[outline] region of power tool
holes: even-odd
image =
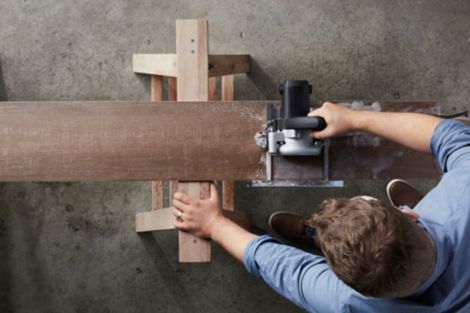
[[[312,91],[312,86],[305,80],[287,80],[279,87],[279,91],[282,96],[282,100],[280,112],[271,107],[268,119],[267,132],[268,152],[273,155],[277,154],[287,156],[312,156],[321,154],[321,143],[309,136],[310,132],[316,130],[323,130],[326,126],[326,121],[321,117],[309,117],[307,116],[310,111],[310,102],[309,97]]]
[[[272,166],[271,157],[277,155],[289,157],[290,156],[318,156],[323,152],[324,179],[328,179],[328,159],[327,146],[324,141],[316,140],[310,136],[310,132],[323,130],[327,126],[324,118],[316,116],[314,117],[307,117],[310,110],[310,102],[309,98],[312,91],[312,86],[305,80],[286,80],[279,86],[279,91],[282,96],[281,106],[279,110],[272,105],[268,105],[267,120],[267,124],[264,132],[258,133],[256,137],[256,141],[259,146],[267,151],[266,156],[267,180],[272,180]]]

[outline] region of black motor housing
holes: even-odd
[[[307,116],[310,110],[310,102],[309,98],[312,91],[312,87],[307,80],[287,80],[278,88],[282,96],[282,102],[280,116],[282,118],[290,118],[294,117]]]
[[[307,80],[287,80],[278,88],[282,96],[282,102],[280,112],[279,129],[300,129],[321,130],[326,127],[326,121],[321,117],[307,117],[310,111],[310,95],[312,92],[312,87]]]

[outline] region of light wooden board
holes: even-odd
[[[210,78],[209,79],[208,85],[209,91],[209,97],[208,97],[210,101],[216,101],[217,99],[217,79],[216,77],[212,77]]]
[[[140,212],[136,214],[136,232],[148,232],[160,230],[167,230],[175,228],[174,223],[173,208],[172,207],[168,208],[162,208],[154,210],[147,212]]]
[[[177,58],[176,54],[133,54],[133,70],[135,73],[155,75],[162,76],[173,77],[177,77]]]
[[[163,208],[163,198],[164,194],[163,189],[163,182],[162,180],[158,180],[156,181],[152,181],[151,187],[152,191],[152,210],[157,210]]]
[[[177,54],[133,54],[133,71],[136,73],[172,77],[177,77],[178,73],[178,65]],[[233,74],[248,73],[251,68],[251,59],[249,55],[209,55],[207,64],[209,77],[213,77]]]
[[[178,101],[209,101],[208,54],[208,24],[207,20],[176,20],[176,43],[178,68],[177,91],[177,97]],[[209,240],[202,239],[183,231],[179,231],[179,262],[209,262],[211,259],[211,249]],[[178,182],[178,190],[194,197],[204,199],[210,196],[209,182]],[[215,84],[211,84],[213,88]]]
[[[230,180],[226,180],[222,182],[222,205],[224,209],[229,210],[234,210],[234,182]],[[234,100],[234,75],[225,75],[227,76],[222,76],[221,81],[221,95],[223,101],[230,101]]]
[[[186,232],[179,231],[179,261],[184,263],[203,262],[210,262],[211,258],[211,248],[209,240],[197,237]],[[194,198],[207,199],[210,195],[210,184],[206,182],[178,182],[178,191],[186,194]]]
[[[150,101],[155,102],[162,101],[163,99],[163,77],[161,76],[152,75],[150,80],[151,86],[151,97]]]
[[[171,77],[169,77],[168,80],[168,100],[171,101],[176,101],[177,99],[177,78]]]
[[[163,208],[163,180],[158,180],[156,181],[152,181],[151,187],[152,189],[152,210],[155,210]],[[154,102],[163,100],[163,77],[154,75],[151,78],[151,101]]]
[[[224,75],[226,76],[222,76],[221,80],[222,98],[223,101],[230,101],[234,100],[234,76],[232,75]]]
[[[163,208],[158,210],[146,212],[140,212],[136,214],[136,232],[150,232],[154,231],[175,229],[174,222],[175,218],[173,214],[173,206],[168,208]],[[223,209],[224,216],[230,219],[242,227],[248,230],[251,225],[251,215],[248,213],[236,211],[228,210]]]
[[[176,43],[178,68],[177,83],[178,101],[208,101],[208,40],[207,36],[208,32],[208,25],[207,20],[177,20],[176,25]]]

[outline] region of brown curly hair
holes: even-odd
[[[418,286],[416,275],[411,277],[417,259],[415,256],[423,249],[422,234],[422,229],[397,209],[383,204],[378,201],[368,201],[361,199],[330,199],[324,201],[318,211],[313,214],[308,223],[316,229],[316,240],[324,254],[328,263],[337,276],[354,289],[367,296],[380,297],[392,297],[405,296],[400,292],[407,292],[411,285]]]

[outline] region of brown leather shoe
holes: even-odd
[[[412,186],[412,185],[405,181],[400,179],[394,179],[387,184],[386,190],[388,198],[391,204],[396,207],[405,206],[405,205],[412,209],[416,206],[416,204],[425,196],[421,192]]]
[[[288,241],[297,245],[307,248],[314,248],[318,249],[315,242],[314,237],[315,233],[315,229],[307,225],[307,219],[299,215],[289,212],[284,212],[282,211],[273,213],[269,218],[268,223],[272,230],[278,234],[279,236]]]

